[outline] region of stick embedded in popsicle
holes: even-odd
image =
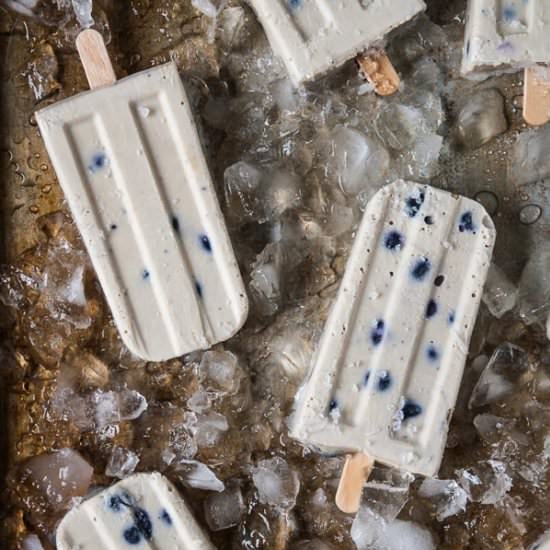
[[[424,185],[399,181],[383,188],[369,201],[352,249],[339,291],[326,324],[308,377],[298,395],[290,427],[290,435],[305,444],[329,452],[360,453],[347,459],[336,502],[347,513],[358,509],[363,482],[368,476],[371,460],[427,476],[436,475],[442,459],[450,418],[455,405],[470,340],[490,261],[495,238],[494,224],[478,202]]]
[[[85,30],[78,36],[77,45],[92,90],[39,110],[36,115],[41,132],[72,213],[86,246],[122,339],[131,352],[147,360],[163,360],[208,347],[232,336],[244,324],[248,309],[247,298],[196,129],[189,103],[175,64],[168,63],[117,81],[101,37],[95,30]]]
[[[423,0],[374,0],[368,3],[361,0],[349,0],[345,2],[335,2],[331,0],[249,0],[264,28],[274,52],[281,57],[295,86],[310,81],[360,54],[358,61],[366,77],[372,82],[376,92],[387,96],[399,88],[399,77],[385,54],[381,52],[361,53],[379,42],[393,29],[405,23],[427,8]]]
[[[524,119],[531,125],[542,125],[550,120],[550,74],[547,67],[550,63],[550,1],[527,2],[522,0],[469,0],[468,4],[464,51],[462,65],[462,73],[469,78],[480,79],[496,74],[524,70]]]
[[[363,54],[357,57],[357,62],[359,66],[361,74],[372,84],[376,93],[382,96],[388,96],[398,92],[400,85],[400,78],[389,58],[383,51],[371,51]]]
[[[525,69],[524,78],[524,91],[523,114],[525,121],[532,126],[540,126],[546,124],[550,119],[550,67],[535,66]]]

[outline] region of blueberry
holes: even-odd
[[[378,378],[378,387],[379,391],[384,391],[388,389],[391,385],[391,381],[392,382],[390,373],[386,370],[384,370],[379,373]]]
[[[111,224],[110,227],[111,230],[116,230],[118,226],[115,224]]]
[[[423,204],[425,199],[425,194],[420,190],[416,196],[411,196],[406,199],[406,206],[405,210],[407,214],[411,217],[415,217],[417,215]]]
[[[400,250],[404,243],[404,237],[397,231],[391,231],[386,234],[384,241],[385,247],[390,250]]]
[[[207,235],[202,234],[199,238],[201,245],[206,252],[211,253],[212,251],[212,247],[209,239]]]
[[[126,504],[124,502],[122,499],[119,495],[114,495],[109,498],[108,507],[113,510],[117,512],[119,512],[120,511],[122,506]]]
[[[169,513],[164,509],[162,509],[160,515],[160,519],[163,521],[168,525],[172,525],[173,522],[171,517]]]
[[[455,319],[455,312],[450,312],[448,317],[448,321],[451,326],[454,323]]]
[[[94,173],[104,168],[108,164],[108,160],[106,156],[103,152],[99,152],[94,154],[92,158],[89,166],[89,170]]]
[[[475,228],[474,226],[472,214],[469,210],[468,212],[463,213],[460,219],[459,226],[459,231],[462,232],[473,232]]]
[[[401,410],[402,416],[403,416],[403,420],[407,420],[409,418],[413,418],[419,416],[422,412],[422,407],[418,404],[411,400],[406,400]]]
[[[123,534],[125,540],[130,544],[139,544],[141,540],[141,535],[139,530],[135,525],[126,529]]]
[[[142,273],[142,278],[145,280],[149,279],[150,275],[150,272],[148,270],[144,269]]]
[[[439,357],[439,352],[435,346],[434,345],[430,345],[427,350],[427,354],[428,358],[432,361],[436,361]]]
[[[143,509],[138,507],[134,507],[132,511],[136,527],[146,540],[152,540],[152,535],[153,527],[148,513]]]
[[[375,322],[374,326],[371,331],[371,341],[375,346],[380,344],[384,336],[385,324],[383,320],[380,319]]]
[[[426,318],[428,319],[432,317],[437,313],[438,307],[437,303],[432,299],[428,302],[428,304],[426,308]]]
[[[426,275],[431,269],[431,264],[428,258],[423,257],[418,260],[413,267],[411,274],[416,280],[420,281],[424,279]]]

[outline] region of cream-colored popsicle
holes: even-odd
[[[84,501],[68,512],[57,528],[56,539],[57,550],[118,550],[132,548],[163,550],[214,550],[214,547],[207,538],[173,485],[159,473],[145,473],[134,475]]]
[[[484,78],[500,72],[514,72],[524,70],[524,91],[523,114],[525,120],[532,125],[542,125],[550,120],[550,35],[550,2],[543,0],[469,0],[467,14],[464,51],[462,65],[462,73],[469,78]]]
[[[460,384],[469,343],[490,262],[495,236],[493,223],[481,205],[474,201],[424,185],[399,181],[383,188],[369,201],[336,299],[326,324],[309,376],[297,397],[296,408],[291,423],[291,435],[305,444],[330,452],[362,452],[385,464],[428,476],[436,475],[441,462],[449,424]]]
[[[122,338],[132,352],[146,360],[162,360],[209,347],[232,336],[243,324],[247,315],[247,298],[194,122],[189,101],[174,63],[168,63],[126,78],[114,84],[64,100],[37,112],[38,124],[74,218],[81,233]]]
[[[514,72],[539,63],[546,64],[550,63],[550,3],[542,0],[469,0],[467,14],[462,72],[468,76],[488,76],[496,71],[507,71]]]
[[[367,48],[382,40],[388,32],[404,23],[426,8],[424,0],[249,0],[261,23],[276,54],[282,58],[293,82],[297,84],[313,79],[329,70],[342,64]]]

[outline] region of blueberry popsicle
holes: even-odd
[[[291,424],[291,435],[302,442],[327,452],[362,452],[385,464],[428,476],[434,476],[438,471],[462,375],[470,338],[479,305],[495,239],[494,225],[481,205],[472,200],[424,185],[398,181],[379,191],[369,202],[356,238],[337,297],[325,326],[309,376],[299,392]]]
[[[272,47],[276,54],[280,56],[285,64],[291,79],[297,85],[313,79],[352,58],[367,48],[376,45],[391,30],[411,19],[426,8],[423,0],[348,0],[344,1],[324,0],[249,0],[265,30]]]
[[[533,124],[541,124],[547,121],[550,115],[547,111],[550,101],[546,96],[550,96],[550,84],[545,87],[544,82],[550,82],[550,76],[542,65],[550,65],[550,2],[543,0],[469,0],[468,4],[462,70],[463,75],[472,78],[484,78],[500,72],[515,72],[526,69],[524,108],[526,120]],[[539,103],[542,99],[544,106]]]
[[[133,353],[147,360],[164,360],[210,346],[231,336],[241,327],[247,317],[247,298],[199,139],[188,99],[175,64],[169,62],[116,82],[100,34],[88,29],[80,34],[77,41],[91,86],[99,88],[62,101],[37,112],[37,121],[73,216],[82,235],[122,339]]]
[[[209,541],[173,485],[159,473],[143,473],[134,475],[84,501],[68,512],[59,525],[56,532],[56,542],[58,550],[115,550],[131,548],[144,548],[158,550],[215,550]]]

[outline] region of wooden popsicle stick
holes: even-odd
[[[535,66],[525,69],[524,77],[524,90],[523,113],[524,120],[529,124],[535,126],[540,126],[550,121],[550,67]]]
[[[363,487],[371,474],[375,461],[370,455],[360,453],[346,456],[346,461],[340,479],[336,495],[335,502],[339,509],[345,513],[353,514],[358,511],[360,504]]]
[[[400,78],[387,55],[382,51],[370,51],[360,55],[356,59],[360,72],[373,86],[376,93],[382,96],[388,96],[398,92],[400,85]]]
[[[116,76],[103,39],[102,35],[94,29],[87,29],[80,32],[76,39],[76,46],[88,80],[91,90],[96,89],[101,87],[113,85],[116,81]]]

